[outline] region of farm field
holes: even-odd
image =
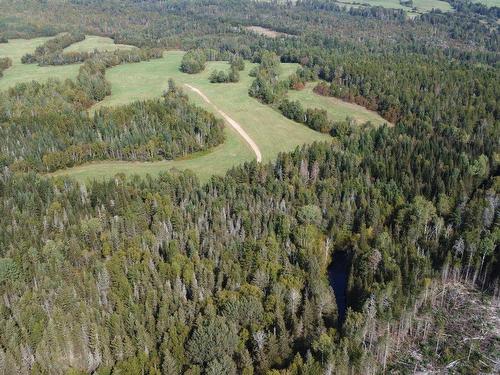
[[[413,0],[413,7],[404,6],[400,4],[399,0],[337,0],[338,3],[345,5],[351,5],[355,7],[359,7],[364,5],[373,6],[380,6],[385,8],[394,9],[401,9],[407,11],[409,16],[414,16],[420,13],[425,13],[430,11],[433,9],[439,9],[442,11],[452,11],[453,9],[450,4],[444,1],[438,0]],[[487,1],[499,1],[497,0],[484,0]]]
[[[339,99],[331,97],[326,97],[316,94],[313,90],[315,83],[308,83],[304,89],[300,91],[290,90],[287,97],[291,100],[298,100],[302,104],[304,108],[318,108],[326,110],[330,119],[338,121],[344,120],[349,117],[356,121],[359,125],[369,121],[376,127],[388,122],[377,113],[369,110],[361,106],[351,103],[345,102]]]
[[[41,67],[36,64],[22,64],[21,59],[24,54],[32,52],[40,45],[47,41],[51,37],[41,37],[33,39],[17,39],[9,40],[9,43],[0,43],[0,57],[10,57],[12,60],[12,66],[8,69],[4,71],[4,75],[0,80],[0,90],[4,90],[14,86],[19,83],[24,82],[28,82],[33,80],[42,82],[52,77],[60,79],[73,78],[78,75],[79,64],[56,66],[47,66]]]
[[[472,2],[476,3],[480,3],[489,7],[500,7],[500,0],[472,0]]]
[[[134,46],[122,44],[115,44],[112,38],[92,35],[86,35],[84,40],[80,42],[75,43],[65,48],[63,52],[90,52],[95,50],[102,51],[113,51],[119,49],[125,50],[129,50],[135,48]]]
[[[202,91],[214,105],[208,104],[196,93],[187,88],[183,89],[195,103],[217,114],[214,106],[225,112],[242,127],[258,146],[262,154],[264,162],[272,160],[279,152],[292,150],[299,145],[319,141],[332,141],[329,136],[314,131],[301,124],[288,120],[278,112],[248,96],[248,89],[253,79],[247,74],[255,64],[247,63],[245,69],[241,74],[241,81],[235,84],[211,84],[208,79],[212,69],[227,70],[229,66],[226,62],[210,62],[202,73],[191,75],[183,73],[179,70],[183,54],[182,50],[165,52],[164,58],[133,64],[125,64],[109,69],[105,76],[112,84],[112,94],[96,106],[94,111],[103,106],[112,106],[124,104],[137,100],[142,100],[159,97],[168,85],[168,79],[173,78],[178,86],[188,84]],[[81,180],[104,177],[122,172],[126,174],[155,174],[173,168],[194,170],[203,181],[213,174],[222,175],[228,169],[245,161],[255,160],[255,155],[246,142],[231,127],[225,126],[226,142],[211,152],[193,156],[189,159],[148,163],[103,162],[90,164],[57,172],[56,175],[69,175]],[[281,73],[284,77],[295,71],[298,65],[294,64],[283,64]]]

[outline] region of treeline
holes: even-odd
[[[306,67],[301,67],[294,73],[290,76],[280,80],[280,60],[277,54],[264,52],[260,58],[260,65],[250,73],[256,77],[249,90],[249,95],[258,99],[267,104],[271,105],[281,112],[284,116],[292,120],[303,124],[316,131],[329,134],[333,136],[346,135],[351,132],[352,123],[348,118],[343,121],[333,121],[328,118],[327,111],[323,109],[313,108],[304,109],[302,105],[299,101],[291,101],[285,97],[288,89],[299,90],[303,89],[308,81],[313,81],[318,78],[318,74],[317,70]]]
[[[498,70],[483,66],[471,65],[443,59],[433,60],[424,59],[414,55],[407,56],[398,54],[392,54],[388,56],[373,56],[357,52],[338,54],[318,50],[306,55],[298,53],[283,55],[282,60],[286,62],[301,62],[310,69],[317,72],[319,77],[330,84],[320,83],[315,90],[319,94],[332,95],[376,111],[391,123],[403,122],[407,126],[428,126],[439,132],[452,132],[463,135],[467,134],[482,137],[481,132],[475,132],[479,127],[491,127],[496,123],[500,109],[496,100],[500,95],[497,85],[500,79]]]
[[[201,72],[205,69],[207,61],[228,61],[231,65],[231,71],[233,71],[233,65],[236,75],[236,70],[240,71],[244,69],[244,64],[243,57],[236,52],[227,51],[222,51],[211,48],[195,48],[197,49],[192,49],[186,52],[183,56],[180,69],[184,72],[190,74],[195,74]]]
[[[24,64],[30,64],[37,63],[42,66],[45,65],[62,65],[67,58],[63,58],[63,50],[70,45],[84,40],[86,36],[82,33],[64,33],[48,40],[40,46],[36,48],[33,54],[27,54],[21,57],[21,62]],[[68,56],[78,55],[78,53],[69,53]],[[67,62],[68,63],[72,63],[77,61]]]
[[[249,90],[249,95],[261,101],[266,104],[271,104],[276,102],[285,95],[289,85],[286,80],[280,80],[280,65],[281,63],[279,58],[274,52],[263,51],[259,59],[260,64],[251,72],[251,76],[256,76]]]
[[[466,13],[470,12],[494,18],[500,18],[500,7],[496,6],[488,6],[484,4],[477,2],[473,2],[469,0],[447,0],[448,3],[458,12]]]
[[[283,99],[279,104],[278,108],[284,116],[292,120],[303,124],[316,131],[323,133],[327,133],[336,136],[340,134],[345,134],[349,132],[351,125],[348,120],[342,122],[329,120],[326,110],[315,108],[310,108],[304,109],[302,105],[299,101],[291,101],[287,99]]]
[[[80,106],[67,101],[58,111],[49,104],[49,108],[32,107],[30,102],[35,98],[29,96],[35,89],[41,100],[50,95],[75,95],[76,93],[55,80],[44,85],[36,84],[19,85],[10,90],[3,108],[4,116],[0,133],[4,141],[0,147],[0,159],[3,165],[11,165],[12,170],[19,171],[35,170],[42,172],[49,172],[95,160],[135,160],[139,161],[171,159],[214,147],[223,141],[222,123],[213,116],[189,103],[187,97],[171,83],[162,100],[154,100],[136,103],[112,109],[98,110],[92,118],[85,112],[81,112]],[[31,109],[17,107],[16,112],[9,116],[4,111],[15,100],[19,101],[21,97]],[[85,80],[80,74],[77,81]]]
[[[328,0],[300,2],[294,5],[278,2],[256,2],[245,4],[232,4],[228,7],[227,2],[219,0],[208,3],[203,1],[153,2],[122,1],[121,7],[104,5],[97,2],[63,2],[55,1],[42,4],[35,1],[18,2],[6,0],[10,6],[6,6],[4,21],[0,20],[0,35],[31,37],[35,35],[54,35],[57,31],[72,30],[77,26],[88,34],[111,36],[117,42],[143,47],[181,48],[186,49],[211,47],[218,50],[247,49],[256,45],[269,49],[272,44],[282,46],[304,42],[306,38],[327,36],[330,41],[357,44],[357,48],[380,52],[408,50],[425,55],[457,54],[481,49],[498,52],[499,43],[496,21],[473,12],[463,11],[445,13],[433,11],[413,20],[406,20],[402,11],[370,7],[347,10]],[[271,42],[268,38],[247,33],[241,26],[258,25],[299,36]],[[323,9],[311,19],[310,14],[314,8]],[[14,22],[9,16],[19,16],[24,15]],[[32,21],[36,14],[37,23]],[[142,19],[149,19],[143,24]]]
[[[222,71],[213,70],[209,77],[210,83],[223,83],[232,82],[232,83],[240,81],[240,74],[239,72],[244,70],[245,66],[244,60],[241,56],[235,55],[230,58],[229,64],[230,62],[230,67],[228,72]]]
[[[64,34],[48,41],[36,49],[34,54],[27,54],[22,57],[22,62],[26,64],[37,63],[41,66],[50,65],[64,65],[84,62],[91,59],[97,59],[105,62],[108,68],[123,63],[133,63],[162,57],[163,50],[159,48],[136,48],[129,50],[119,50],[101,52],[96,50],[88,52],[63,52],[64,48],[76,42],[80,41],[80,35]]]

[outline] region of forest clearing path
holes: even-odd
[[[205,102],[213,106],[218,113],[223,117],[226,122],[236,130],[249,145],[254,152],[256,156],[257,162],[262,162],[262,155],[258,146],[253,140],[245,131],[238,122],[234,120],[221,110],[214,104],[210,100],[204,93],[195,87],[188,84],[183,84],[188,88],[199,95]]]

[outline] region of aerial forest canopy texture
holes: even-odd
[[[266,1],[0,0],[0,374],[115,374],[227,374],[302,375],[317,374],[498,373],[500,369],[500,84],[499,3],[495,0],[368,1],[364,4],[329,0]],[[171,166],[149,176],[140,172],[168,161]],[[75,180],[71,173],[76,168],[86,171],[88,178]],[[120,105],[105,105],[115,94],[121,98]],[[124,164],[127,173],[115,173]]]

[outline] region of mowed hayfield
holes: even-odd
[[[375,126],[379,126],[388,122],[377,113],[369,110],[361,106],[343,101],[337,98],[331,97],[327,97],[316,94],[313,90],[315,83],[308,83],[304,89],[300,91],[289,90],[288,97],[291,100],[297,100],[302,104],[304,108],[317,108],[326,110],[331,120],[340,121],[344,120],[348,117],[353,120],[359,125],[370,121]]]
[[[257,65],[246,62],[245,70],[241,74],[241,80],[237,83],[216,84],[210,83],[208,78],[212,69],[227,70],[230,65],[226,62],[209,62],[204,72],[192,75],[182,73],[179,69],[184,51],[166,51],[163,58],[134,64],[126,64],[111,68],[105,73],[112,86],[112,94],[93,109],[97,111],[100,107],[121,105],[135,101],[160,97],[168,85],[169,78],[173,79],[179,87],[183,87],[193,102],[218,115],[214,106],[223,111],[239,124],[258,146],[262,154],[264,162],[275,159],[279,152],[292,150],[300,145],[320,141],[332,141],[331,137],[314,131],[301,124],[289,120],[269,106],[263,104],[248,95],[248,90],[253,79],[249,74],[251,68]],[[245,141],[229,126],[225,126],[226,142],[213,150],[181,160],[153,162],[149,163],[105,161],[93,163],[57,172],[55,175],[70,175],[82,181],[89,179],[113,176],[118,173],[145,175],[149,174],[154,175],[170,169],[192,169],[204,182],[212,175],[223,175],[229,168],[247,161],[255,160],[255,155]],[[208,104],[201,99],[199,95],[184,87],[184,84],[189,84],[203,92],[213,104]],[[297,70],[298,64],[282,64],[282,77],[286,76]]]
[[[101,52],[108,51],[113,51],[118,49],[123,50],[129,50],[137,47],[133,46],[124,44],[115,44],[112,38],[92,35],[86,35],[84,40],[80,42],[75,43],[65,48],[63,52],[91,52],[97,50]]]
[[[50,78],[57,78],[63,80],[67,78],[74,78],[78,75],[79,64],[66,65],[60,66],[47,66],[41,67],[36,64],[22,64],[21,59],[24,54],[34,52],[35,49],[51,37],[42,37],[31,39],[13,39],[6,43],[0,43],[0,57],[10,57],[12,60],[12,66],[3,72],[4,76],[0,80],[0,90],[4,90],[14,86],[19,83],[25,82],[36,81],[43,82]]]

